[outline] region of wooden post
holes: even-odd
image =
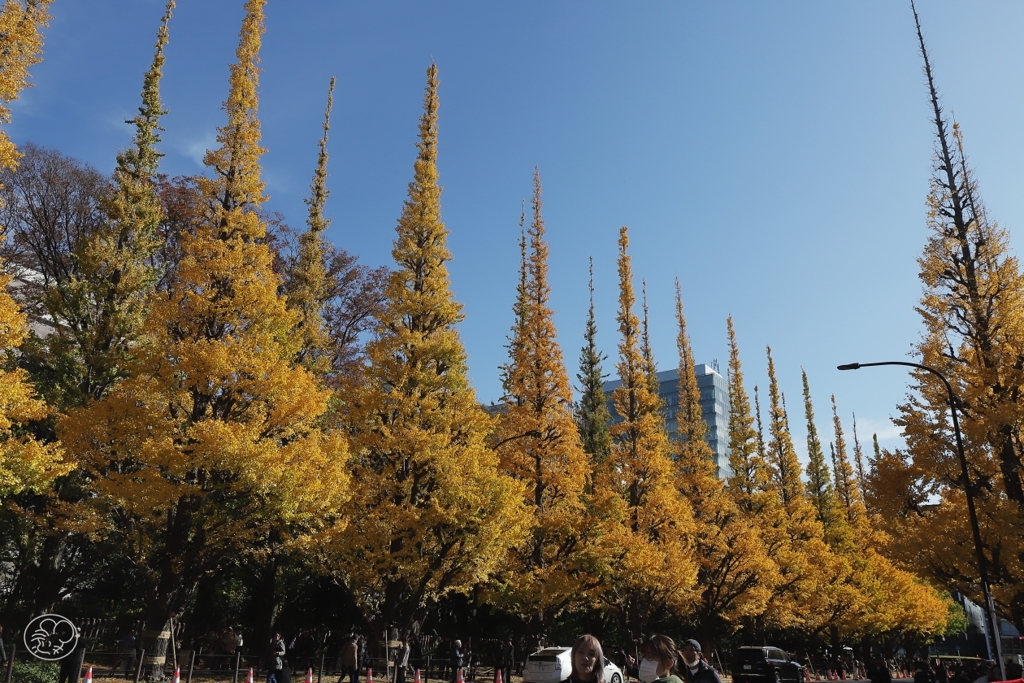
[[[143,667],[143,663],[145,656],[145,649],[143,648],[139,651],[139,655],[136,670],[134,677],[134,683],[139,683],[141,676],[141,672]]]
[[[191,683],[193,674],[196,654],[194,647],[191,651],[190,662],[187,676],[186,683]]]
[[[325,652],[322,652],[317,680],[317,683],[322,683],[322,679],[324,671],[325,661]]]
[[[233,683],[237,683],[239,671],[241,652],[237,650],[236,654],[236,658],[233,677]]]
[[[173,617],[169,618],[170,630],[170,641],[172,652],[172,665],[176,668],[178,667],[178,663],[176,653],[175,625]]]
[[[6,676],[6,683],[11,683],[12,679],[13,671],[14,664],[17,653],[17,637],[12,644],[12,649],[10,657],[8,664],[8,668]]]

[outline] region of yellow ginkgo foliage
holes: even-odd
[[[553,319],[548,278],[548,245],[545,238],[539,171],[534,173],[533,217],[528,232],[528,253],[524,242],[523,271],[516,306],[516,320],[509,346],[510,358],[504,374],[504,394],[498,415],[497,448],[502,468],[525,485],[524,502],[533,519],[531,534],[524,543],[512,549],[502,577],[503,601],[520,614],[531,615],[540,623],[531,624],[537,631],[548,630],[559,611],[589,599],[589,589],[596,584],[588,557],[594,535],[586,513],[585,491],[592,469],[573,418],[571,389]]]
[[[522,506],[523,484],[499,470],[497,454],[485,444],[494,422],[478,403],[467,376],[467,357],[455,326],[464,318],[460,306],[453,298],[446,264],[452,257],[447,245],[448,230],[442,222],[437,162],[439,92],[436,67],[429,66],[414,174],[397,227],[392,254],[396,264],[385,291],[386,302],[366,351],[368,361],[361,381],[342,387],[340,417],[352,434],[353,479],[359,490],[345,508],[349,526],[338,535],[327,565],[342,578],[375,631],[390,625],[405,631],[437,600],[451,592],[466,592],[483,581],[503,562],[509,548],[521,542],[531,523]]]
[[[676,281],[677,348],[679,357],[676,418],[678,438],[676,442],[677,486],[692,506],[694,516],[693,555],[697,568],[697,596],[687,613],[711,648],[719,638],[735,630],[743,621],[764,612],[776,578],[777,568],[768,556],[755,519],[745,515],[736,501],[726,490],[724,481],[719,477],[711,448],[706,439],[708,427],[703,416],[694,360],[684,315],[681,289]]]
[[[18,370],[0,370],[0,499],[27,489],[37,491],[42,489],[55,477],[70,470],[70,465],[64,459],[62,450],[56,445],[45,445],[34,439],[18,434],[15,428],[19,423],[44,417],[48,412],[46,406],[36,398],[25,372]],[[0,11],[0,123],[8,123],[11,117],[10,104],[28,84],[29,68],[41,60],[43,37],[41,31],[49,19],[48,8],[50,0],[7,0]],[[0,273],[0,353],[8,357],[18,348],[26,333],[26,317],[9,293],[12,275]],[[12,168],[17,165],[19,154],[6,132],[0,130],[0,168]]]
[[[600,464],[595,483],[594,507],[602,517],[602,550],[607,562],[608,588],[600,593],[601,599],[619,614],[636,638],[643,633],[649,620],[668,611],[681,612],[691,597],[697,569],[692,555],[694,526],[692,509],[676,485],[676,470],[658,396],[652,389],[650,364],[641,349],[641,325],[636,313],[631,263],[627,250],[629,242],[627,227],[620,230],[618,266],[620,290],[618,319],[620,335],[618,372],[621,383],[611,395],[620,420],[611,427],[612,447],[609,457]]]
[[[320,429],[331,393],[297,361],[296,315],[287,309],[264,237],[267,229],[258,212],[263,195],[257,89],[264,0],[247,0],[235,65],[231,66],[229,95],[224,105],[228,122],[218,130],[219,147],[205,156],[211,175],[199,182],[206,203],[193,231],[180,236],[182,256],[165,289],[156,294],[131,374],[102,399],[71,416],[63,425],[63,438],[80,454],[93,493],[94,531],[117,543],[146,580],[144,646],[156,673],[167,644],[164,626],[171,615],[180,612],[199,578],[226,565],[237,552],[265,534],[268,523],[287,529],[311,528],[330,519],[347,492],[347,451],[343,436]]]

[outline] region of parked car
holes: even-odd
[[[798,662],[794,660],[784,651],[775,647],[765,646],[740,647],[735,651],[732,669],[734,683],[797,683],[803,681],[803,666]]]
[[[523,683],[559,683],[568,679],[571,673],[571,647],[547,647],[528,656],[523,669]],[[604,683],[623,683],[624,677],[620,668],[605,656],[604,661]]]

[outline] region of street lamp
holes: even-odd
[[[950,383],[942,373],[929,366],[909,362],[889,361],[891,362],[855,363],[836,366],[839,371],[855,370],[865,367],[895,365],[917,368],[932,373],[942,381],[947,391],[948,399],[956,441],[957,452],[961,468],[962,485],[966,496],[968,511],[977,558],[978,568],[986,604],[985,608],[988,624],[987,630],[991,632],[1002,680],[1006,680],[1005,667],[1001,654],[1000,631],[988,580],[987,567],[967,464],[957,414],[954,394]],[[989,657],[992,658],[992,644],[986,640]]]

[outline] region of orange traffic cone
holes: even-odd
[[[305,679],[305,683],[313,683],[313,672],[311,667],[307,669],[307,671]]]
[[[808,669],[804,669],[804,681],[808,682],[811,681],[810,673]]]
[[[502,679],[501,670],[497,668],[495,670],[495,683],[503,683]]]
[[[172,683],[180,683],[180,668],[179,666],[175,666],[174,672],[172,680]]]
[[[457,683],[464,683],[463,669],[460,667],[458,671]]]
[[[253,668],[250,667],[246,676],[246,683],[254,683],[254,672]]]
[[[373,683],[373,677],[372,668],[368,668],[367,671],[366,679],[366,683]]]
[[[420,671],[418,668],[415,670],[414,683],[422,683],[421,680],[421,676]]]
[[[92,666],[89,666],[85,674],[84,683],[93,683],[93,673]]]

